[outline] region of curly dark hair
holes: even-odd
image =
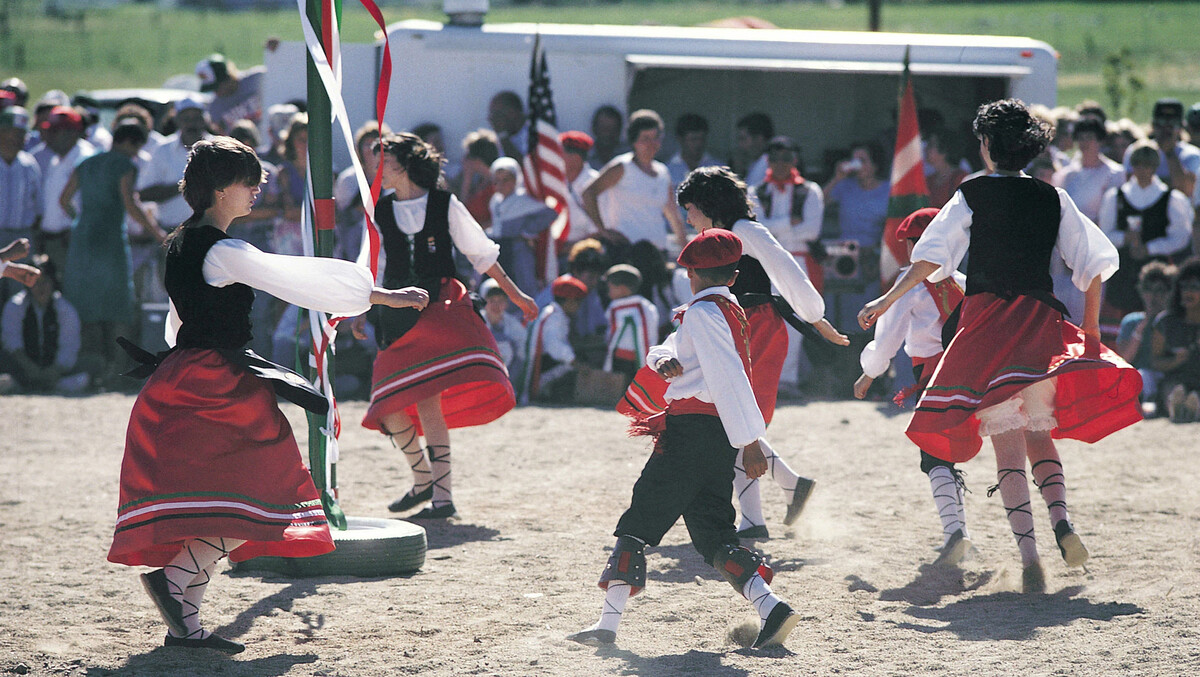
[[[414,134],[405,132],[384,134],[379,141],[382,152],[393,156],[405,170],[410,180],[419,187],[426,190],[432,190],[437,187],[441,176],[443,157],[430,145]]]
[[[687,175],[678,187],[677,200],[680,206],[693,205],[714,222],[714,226],[730,228],[740,219],[755,219],[755,213],[747,192],[746,184],[730,170],[725,167],[710,166],[698,168]]]
[[[1054,137],[1055,132],[1052,125],[1032,115],[1023,102],[1015,99],[1005,99],[984,104],[979,108],[973,123],[973,131],[976,137],[988,141],[988,152],[996,168],[1007,171],[1020,171],[1044,150]]]

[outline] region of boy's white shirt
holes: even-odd
[[[907,355],[917,358],[932,357],[942,352],[941,334],[942,324],[937,305],[924,284],[919,284],[900,297],[887,312],[880,316],[875,328],[874,339],[865,347],[860,356],[863,373],[872,378],[877,378],[887,371],[894,356],[903,343]],[[953,271],[954,279],[965,289],[966,278],[960,271]]]
[[[541,311],[543,325],[541,337],[542,352],[561,363],[567,364],[575,361],[575,353],[569,341],[569,318],[558,302],[553,302]],[[536,334],[531,334],[528,340],[532,342],[536,342]],[[535,345],[531,344],[531,348],[536,349]]]
[[[736,347],[731,329],[721,309],[714,303],[695,303],[698,299],[718,294],[737,304],[736,300],[725,285],[703,289],[677,310],[686,310],[683,322],[663,343],[650,349],[647,356],[647,364],[655,368],[661,360],[672,358],[678,360],[684,371],[680,376],[670,379],[664,398],[669,401],[691,397],[714,404],[731,445],[741,448],[764,436],[766,426]]]

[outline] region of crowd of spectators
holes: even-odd
[[[543,243],[561,216],[524,190],[521,165],[530,130],[520,94],[495,92],[485,108],[489,126],[451,140],[434,121],[410,130],[443,152],[448,142],[461,147],[461,162],[445,165],[443,181],[500,248],[505,269],[548,310],[528,328],[515,319],[502,292],[479,285],[480,308],[525,399],[575,397],[605,382],[601,372],[630,376],[630,356],[672,331],[672,309],[690,296],[671,260],[690,235],[674,189],[690,171],[706,166],[729,165],[746,181],[759,219],[826,295],[828,317],[843,331],[855,333],[854,312],[880,291],[879,260],[890,191],[890,156],[877,138],[861,138],[842,150],[824,149],[825,162],[809,176],[801,147],[764,112],[748,111],[738,118],[728,143],[732,156],[720,159],[709,151],[710,123],[699,111],[684,112],[668,125],[656,111],[599,107],[588,129],[562,132],[570,229],[558,248],[560,280],[544,279]],[[214,98],[182,97],[161,119],[134,100],[119,107],[110,127],[100,126],[96,101],[51,90],[31,105],[25,84],[13,77],[0,86],[0,247],[29,239],[29,259],[47,272],[31,290],[10,279],[0,280],[3,309],[0,390],[80,392],[123,387],[112,339],[125,333],[151,345],[159,339],[166,301],[158,242],[191,213],[177,191],[190,147],[200,139],[227,133],[258,149],[268,176],[259,204],[238,226],[239,236],[267,252],[302,253],[301,216],[305,200],[308,123],[303,100],[262,108],[262,67],[241,70],[216,53],[196,65],[202,90]],[[1055,142],[1026,169],[1030,175],[1062,187],[1121,251],[1121,270],[1105,286],[1104,337],[1144,373],[1146,408],[1180,421],[1200,419],[1200,344],[1200,267],[1193,224],[1200,201],[1200,150],[1188,141],[1200,133],[1200,107],[1165,99],[1156,103],[1149,125],[1112,119],[1094,102],[1056,109],[1034,108],[1057,129]],[[931,207],[943,205],[980,164],[970,136],[947,124],[937,110],[920,111],[926,179]],[[301,363],[307,328],[298,311],[268,297],[255,302],[253,349],[285,364]],[[357,259],[362,245],[364,221],[355,169],[347,168],[336,179],[335,257]],[[819,394],[849,394],[854,356],[832,378],[846,383],[822,390],[812,385],[828,354],[810,360],[794,331],[780,389],[787,396],[808,387]],[[345,331],[339,339],[339,384],[343,396],[366,397],[373,340],[356,341]],[[355,133],[354,149],[370,181],[378,165],[379,126],[370,121]],[[1063,266],[1056,266],[1055,290],[1073,316],[1081,315],[1083,300]],[[853,250],[852,271],[842,269],[841,253]],[[675,139],[673,155],[661,153],[667,134]],[[540,387],[549,373],[570,378]]]

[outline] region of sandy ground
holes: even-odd
[[[564,635],[594,622],[603,599],[594,584],[613,541],[610,535],[648,450],[643,442],[627,439],[618,414],[592,409],[522,409],[489,426],[454,432],[455,486],[460,519],[428,525],[429,559],[416,576],[384,579],[326,578],[292,580],[226,569],[210,586],[203,613],[209,627],[249,645],[236,657],[161,647],[164,628],[131,569],[105,562],[117,501],[117,481],[130,396],[106,395],[82,399],[11,397],[1,399],[5,477],[0,497],[0,673],[86,675],[711,675],[1175,675],[1200,673],[1200,487],[1197,428],[1147,421],[1091,447],[1062,442],[1073,519],[1093,554],[1086,570],[1067,570],[1058,555],[1042,504],[1034,505],[1050,594],[1019,595],[1019,563],[998,496],[988,500],[985,489],[996,481],[990,450],[968,464],[968,518],[979,555],[950,572],[929,567],[941,532],[915,450],[901,434],[906,419],[867,403],[845,402],[782,406],[770,431],[777,449],[819,484],[808,509],[793,531],[783,527],[784,495],[773,486],[763,489],[773,539],[760,544],[778,572],[774,587],[804,618],[784,650],[742,650],[728,638],[730,629],[754,617],[751,607],[700,560],[680,524],[649,557],[650,587],[629,603],[615,648],[593,649],[564,640]],[[342,502],[349,515],[387,517],[386,504],[409,487],[409,468],[383,438],[357,427],[362,403],[344,404]],[[305,430],[299,410],[288,409],[298,430]]]

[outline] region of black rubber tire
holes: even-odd
[[[319,556],[298,558],[260,557],[235,564],[236,570],[269,571],[293,577],[336,576],[376,577],[409,574],[419,570],[424,563],[427,549],[426,533],[423,527],[402,520],[358,517],[347,517],[348,530],[330,528],[337,548],[333,551]]]

